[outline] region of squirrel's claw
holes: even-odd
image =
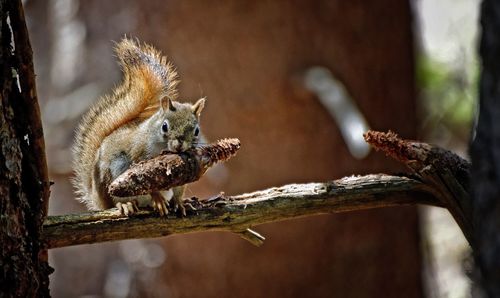
[[[119,213],[126,216],[130,216],[139,211],[138,205],[136,200],[132,200],[132,201],[121,203],[123,202],[120,202],[116,203],[116,208],[117,206]]]
[[[172,201],[173,207],[173,211],[176,212],[179,210],[181,211],[181,214],[184,218],[186,215],[186,210],[183,204],[183,199],[180,197],[173,197]]]
[[[184,218],[186,215],[186,211],[185,206],[184,208],[182,201],[181,203],[175,202],[174,203],[174,212],[177,212],[179,209],[181,212],[181,214]]]
[[[168,211],[167,203],[164,197],[159,193],[155,193],[151,194],[152,201],[152,205],[155,210],[159,212],[160,216],[164,216],[168,215],[169,212]]]
[[[197,210],[191,203],[191,199],[184,199],[180,198],[178,199],[174,199],[173,202],[173,211],[176,212],[179,210],[184,218],[186,215],[186,210],[192,211],[196,211]]]
[[[151,194],[151,203],[154,209],[159,212],[160,216],[165,216],[169,214],[169,210],[176,214],[180,210],[181,216],[186,217],[186,210],[193,211],[198,210],[191,204],[192,200],[190,199],[183,199],[180,197],[174,196],[174,192],[171,190],[167,190],[169,191],[155,192]]]

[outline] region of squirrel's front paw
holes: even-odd
[[[169,214],[168,209],[167,203],[168,205],[168,198],[166,198],[160,193],[156,192],[151,194],[152,202],[151,202],[154,209],[154,210],[158,211],[161,216],[165,216]]]
[[[133,201],[125,202],[120,202],[116,203],[116,208],[117,206],[119,213],[126,216],[130,216],[139,211],[138,204],[136,200],[131,200]]]

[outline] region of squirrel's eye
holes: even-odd
[[[165,120],[162,125],[161,130],[162,128],[162,132],[166,133],[168,131],[169,127],[168,121]]]
[[[198,136],[200,131],[200,129],[198,125],[195,127],[194,134],[196,136]]]

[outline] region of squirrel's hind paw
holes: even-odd
[[[126,216],[130,216],[134,214],[139,211],[138,204],[136,200],[131,200],[133,201],[125,202],[120,202],[116,203],[116,208],[117,206],[119,213]]]
[[[183,217],[187,216],[186,215],[186,210],[193,211],[197,211],[197,209],[190,203],[192,202],[191,199],[185,199],[179,198],[181,199],[176,199],[172,200],[174,205],[173,208],[174,212],[180,211]]]
[[[154,209],[154,210],[158,211],[161,216],[165,216],[169,214],[169,211],[176,213],[180,211],[181,216],[184,217],[188,214],[186,211],[194,211],[198,210],[190,203],[195,203],[192,199],[183,199],[179,197],[174,196],[174,192],[171,190],[166,191],[151,193],[151,203]]]

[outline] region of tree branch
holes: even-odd
[[[178,218],[173,215],[166,217],[158,217],[156,213],[149,211],[142,211],[133,217],[124,217],[115,209],[99,212],[49,217],[44,225],[43,240],[46,247],[51,248],[126,239],[155,237],[200,231],[229,231],[237,233],[243,238],[256,245],[263,244],[264,237],[249,228],[255,225],[316,214],[352,211],[373,208],[413,204],[425,204],[446,207],[458,223],[467,239],[471,242],[473,230],[469,181],[470,163],[451,152],[428,144],[402,139],[392,132],[385,133],[370,131],[365,134],[365,140],[374,147],[408,166],[411,171],[412,178],[379,174],[344,178],[324,183],[295,184],[234,196],[221,195],[206,201],[192,200],[197,208],[196,215],[185,218]],[[204,160],[204,153],[200,151],[186,156],[177,156],[165,155],[135,166],[123,175],[122,179],[115,190],[125,191],[125,195],[148,193],[152,190],[196,180],[206,169],[200,162]],[[222,155],[216,154],[210,155],[208,166],[220,160],[225,160],[234,154],[239,147],[239,141],[226,148],[229,143],[220,148],[221,142],[206,147],[210,152],[225,148]],[[198,160],[194,164],[189,160]]]
[[[470,170],[471,164],[457,155],[450,151],[425,143],[402,139],[392,132],[386,132],[368,131],[365,135],[365,140],[373,146],[376,150],[380,150],[384,152],[389,156],[407,165],[413,175],[430,187],[433,191],[435,197],[443,206],[447,208],[461,229],[464,235],[470,244],[472,243],[473,234],[472,203],[470,193]]]
[[[162,217],[151,211],[140,211],[136,216],[128,218],[121,215],[114,209],[98,212],[48,217],[44,225],[43,240],[47,248],[54,248],[75,245],[127,239],[156,237],[201,231],[228,231],[238,233],[245,239],[257,244],[262,243],[263,237],[247,228],[260,224],[290,219],[309,215],[350,211],[391,206],[415,204],[443,205],[433,197],[434,190],[425,184],[414,179],[405,177],[377,174],[364,176],[350,177],[323,183],[293,184],[235,196],[227,196],[221,195],[208,200],[199,202],[201,208],[193,215],[186,218],[178,218],[174,216]]]

